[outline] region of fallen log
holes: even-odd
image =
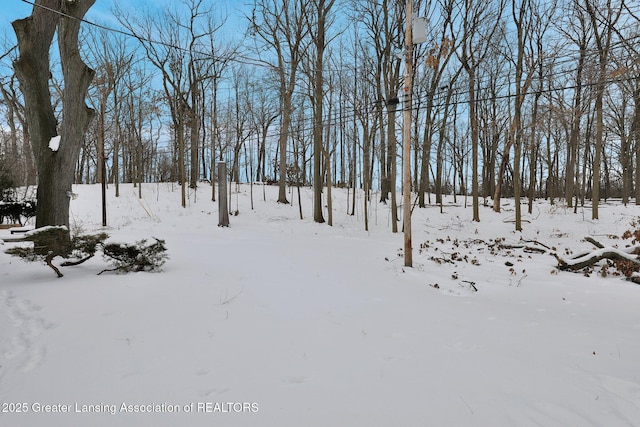
[[[593,265],[602,260],[607,259],[617,261],[627,261],[639,266],[640,268],[640,261],[637,256],[628,253],[615,248],[604,248],[604,247],[582,256],[568,260],[564,260],[554,253],[552,255],[558,260],[558,269],[565,270],[577,271],[589,266]]]
[[[534,246],[522,245],[501,244],[497,246],[500,249],[522,249],[524,252],[529,253],[541,253],[543,254],[547,252],[547,250],[542,248],[532,247]]]
[[[589,236],[588,236],[583,239],[586,241],[593,244],[595,246],[600,249],[602,249],[605,247],[601,243],[597,241],[593,238]]]
[[[623,252],[624,252],[628,254],[633,254],[638,255],[640,252],[640,246],[636,245],[632,246],[628,246],[622,249],[619,250]],[[588,236],[584,238],[585,241],[590,243],[594,245],[595,247],[600,249],[604,249],[605,247],[604,245],[593,238],[593,237]]]

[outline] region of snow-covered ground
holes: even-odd
[[[554,247],[560,256],[593,249],[582,237],[589,235],[608,245],[626,245],[619,237],[640,214],[638,206],[602,205],[599,222],[590,220],[590,211],[579,209],[577,213],[541,200],[525,218],[523,233],[513,232],[513,201],[505,200],[503,214],[481,207],[481,223],[471,222],[471,210],[447,200],[442,214],[437,206],[413,211],[414,268],[403,268],[402,234],[392,234],[388,208],[375,202],[371,207],[371,231],[365,233],[360,199],[356,216],[346,215],[347,190],[334,190],[334,227],[311,222],[311,194],[303,189],[304,221],[298,218],[297,196],[291,194],[294,206],[276,204],[276,187],[254,187],[254,207],[251,211],[249,185],[233,190],[231,228],[218,228],[217,204],[210,201],[210,188],[204,184],[197,194],[190,193],[188,208],[182,209],[177,186],[147,184],[139,201],[136,189],[123,184],[118,200],[108,193],[109,234],[114,241],[132,242],[151,237],[165,238],[170,256],[161,273],[95,274],[108,266],[99,256],[80,266],[63,268],[64,277],[59,280],[51,269],[3,254],[13,243],[5,243],[0,254],[0,425],[13,427],[126,426],[631,426],[640,424],[640,287],[618,277],[557,272],[552,255],[496,248],[495,239],[505,238],[504,244]],[[100,186],[76,186],[77,200],[71,200],[73,231],[101,231]]]

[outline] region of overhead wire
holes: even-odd
[[[101,24],[82,18],[73,17],[58,10],[52,9],[31,0],[20,0],[25,3],[35,7],[39,7],[70,19],[74,19],[91,26],[110,32],[133,38],[141,42],[162,46],[179,51],[210,57],[210,53],[201,52],[174,44],[120,29]],[[496,86],[494,92],[503,93],[476,99],[476,102],[484,102],[508,99],[516,95],[502,92],[514,85],[507,79],[512,76],[512,69],[508,69],[497,76],[489,76],[494,81],[502,81],[499,86]],[[566,64],[576,63],[577,59],[575,55],[583,54],[588,56],[597,54],[597,50],[594,48],[582,53],[578,51],[565,56],[559,61],[554,63],[554,74],[545,74],[545,79],[556,79],[574,74],[577,68],[570,68],[558,71],[557,67]],[[272,67],[267,61],[250,57],[236,52],[230,61],[246,65],[265,67]],[[533,90],[529,93],[540,92],[544,93],[577,89],[578,85],[566,85],[541,89]],[[362,113],[354,107],[347,110],[348,114],[344,114],[344,110],[332,114],[339,115],[341,120],[352,120]],[[459,85],[451,97],[455,99],[459,98],[468,92],[468,88],[464,87],[464,83],[456,83]],[[612,48],[623,47],[635,39],[640,39],[640,34],[625,40],[620,40],[613,43]],[[425,97],[413,98],[410,109],[416,110],[421,108],[420,102],[426,101]],[[434,108],[440,108],[444,106],[443,101],[445,95],[441,94],[434,98]],[[630,77],[625,79],[617,78],[608,80],[607,84],[623,81],[637,80],[639,77]],[[339,123],[329,116],[325,116],[322,122],[326,124],[334,125]],[[290,130],[282,130],[269,135],[270,138],[277,137],[283,132],[288,134]],[[458,100],[452,102],[451,105],[467,104],[467,100]],[[313,130],[315,125],[311,125],[299,130],[303,132]],[[341,66],[338,70],[356,71],[352,67]],[[384,100],[372,101],[371,106],[378,104],[385,104]],[[588,87],[597,83],[585,83],[581,87]],[[486,81],[481,81],[478,86],[484,85],[488,86]],[[308,94],[298,91],[298,95],[307,96]],[[304,116],[301,120],[312,120]],[[326,68],[329,72],[337,70]],[[558,58],[551,58],[552,62]],[[248,96],[244,92],[242,96]],[[294,125],[298,125],[293,119]]]

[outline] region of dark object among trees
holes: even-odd
[[[14,202],[16,201],[0,201],[0,224],[4,223],[6,219],[12,224],[18,224],[21,226],[25,223],[23,222],[36,215],[36,203],[32,201]]]

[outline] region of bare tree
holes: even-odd
[[[617,78],[622,91],[622,96],[630,99],[633,103],[628,135],[621,149],[621,158],[624,187],[623,197],[626,201],[634,190],[635,201],[636,205],[640,205],[640,82],[636,77],[640,70],[640,65],[637,60],[640,56],[640,51],[636,42],[638,35],[638,25],[640,25],[640,16],[629,8],[629,4],[623,4],[623,8],[629,16],[629,20],[635,24],[629,26],[628,30],[623,32],[614,27],[623,47],[622,52],[614,58],[616,69],[612,74]],[[635,175],[633,172],[635,167]]]
[[[309,34],[313,41],[314,53],[312,76],[312,96],[314,122],[313,141],[313,177],[314,199],[313,209],[315,222],[321,223],[325,222],[322,210],[322,193],[323,185],[321,169],[323,146],[323,114],[324,92],[324,79],[323,72],[325,51],[328,43],[327,36],[327,30],[334,20],[331,14],[331,10],[336,0],[311,0],[311,9],[307,15],[307,22]]]
[[[242,152],[246,142],[250,137],[250,110],[251,108],[249,90],[249,79],[246,71],[238,69],[233,72],[234,75],[232,79],[234,90],[234,97],[229,101],[233,103],[230,107],[232,114],[232,122],[229,131],[232,141],[232,165],[230,173],[231,181],[240,182],[240,167]]]
[[[341,81],[342,98],[347,100],[349,108],[353,111],[352,116],[352,122],[345,121],[342,125],[351,128],[345,132],[351,139],[351,149],[347,151],[349,158],[350,171],[349,183],[353,189],[352,198],[351,214],[355,216],[358,189],[361,185],[363,192],[363,210],[365,231],[369,229],[369,207],[371,190],[373,185],[373,173],[375,158],[375,146],[376,135],[380,135],[381,145],[384,145],[384,135],[382,131],[383,107],[379,97],[380,77],[378,72],[379,61],[373,56],[367,54],[368,41],[360,37],[359,29],[355,27],[351,42],[346,44],[352,46],[353,67],[344,72],[344,77]],[[360,184],[357,182],[360,175]]]
[[[425,65],[429,71],[426,76],[424,84],[426,87],[425,118],[420,165],[420,170],[418,192],[418,202],[420,207],[425,207],[425,197],[429,184],[429,168],[432,139],[437,124],[435,114],[435,99],[442,85],[442,81],[457,48],[454,35],[450,34],[452,27],[450,23],[454,16],[454,0],[439,0],[436,4],[440,8],[430,11],[433,18],[439,21],[429,24],[437,34],[429,44],[430,46],[426,53]]]
[[[454,94],[454,86],[463,68],[460,68],[448,79],[449,83],[447,89],[443,108],[442,118],[440,121],[438,131],[438,142],[436,152],[436,168],[434,180],[434,184],[436,197],[436,202],[442,206],[443,202],[443,176],[445,149],[445,143],[447,139],[450,116],[455,114],[452,106]]]
[[[592,201],[592,219],[598,219],[599,215],[598,211],[600,195],[600,176],[601,158],[603,146],[603,101],[607,76],[607,67],[609,62],[611,46],[613,38],[616,34],[614,29],[624,10],[624,1],[616,2],[609,0],[584,0],[584,4],[590,20],[598,55],[598,65],[596,95],[595,99],[596,121],[595,144],[593,166]]]
[[[545,42],[545,37],[550,27],[556,12],[556,1],[549,3],[543,8],[538,4],[535,10],[532,11],[535,17],[530,45],[532,55],[537,58],[533,62],[535,75],[533,78],[537,85],[537,89],[535,92],[531,116],[530,132],[529,173],[529,197],[528,212],[530,215],[533,211],[533,201],[536,196],[536,168],[540,160],[540,151],[541,143],[538,134],[541,126],[538,123],[540,115],[540,105],[547,73],[549,74],[548,66],[545,66],[544,59],[553,55],[546,52],[551,49]],[[544,180],[540,177],[540,184]],[[542,167],[539,172],[542,174]]]
[[[121,122],[120,112],[122,108],[120,102],[124,96],[123,91],[125,76],[131,73],[134,65],[135,51],[131,51],[128,47],[124,37],[114,35],[104,29],[94,30],[91,26],[88,30],[88,41],[85,45],[88,57],[96,66],[97,73],[92,83],[90,97],[91,106],[97,113],[95,136],[92,140],[96,142],[97,165],[96,176],[102,187],[103,226],[106,226],[106,184],[111,178],[115,183],[115,196],[119,197],[120,143],[122,131],[120,127]],[[108,158],[112,159],[112,177],[107,176]]]
[[[203,119],[205,115],[205,110],[207,107],[207,94],[211,100],[209,133],[210,145],[210,169],[212,197],[212,201],[215,201],[216,154],[216,143],[220,144],[221,137],[218,122],[218,117],[219,87],[233,55],[237,49],[237,45],[230,43],[220,43],[217,39],[217,31],[209,32],[209,44],[211,47],[211,60],[208,65],[208,73],[211,77],[205,80],[203,89],[202,100]],[[203,167],[203,171],[206,170],[205,164],[204,141],[202,155]],[[203,134],[206,134],[207,127],[203,125]]]
[[[255,0],[253,12],[250,18],[252,26],[251,30],[254,36],[257,48],[266,50],[274,55],[273,59],[262,58],[261,62],[272,70],[277,77],[282,109],[280,132],[278,138],[279,164],[278,168],[279,176],[279,190],[278,203],[289,203],[286,196],[287,162],[287,143],[293,109],[293,98],[297,85],[297,78],[301,63],[305,56],[309,41],[308,37],[309,27],[306,22],[306,14],[310,11],[309,0]]]
[[[82,19],[95,0],[79,0],[72,2],[61,2],[57,0],[36,0],[31,16],[12,23],[17,36],[20,55],[14,64],[24,97],[30,136],[38,171],[36,228],[51,225],[69,225],[69,204],[76,162],[85,132],[94,113],[85,105],[85,98],[94,72],[80,59],[78,37]],[[58,46],[60,54],[64,84],[62,100],[62,122],[58,128],[49,91],[50,61],[49,51],[56,29],[58,33]],[[60,136],[60,143],[57,151],[50,148],[50,140],[56,136]]]
[[[576,48],[578,55],[575,71],[575,79],[573,83],[573,99],[570,111],[571,117],[565,167],[565,178],[564,195],[569,207],[573,207],[573,196],[577,196],[576,187],[578,179],[579,147],[579,142],[585,107],[584,94],[584,77],[587,60],[587,49],[590,38],[586,16],[583,9],[575,1],[568,5],[563,16],[571,17],[561,21],[558,29]]]
[[[486,0],[465,0],[461,3],[462,27],[460,49],[456,53],[468,77],[468,97],[469,121],[471,136],[472,156],[472,186],[473,208],[473,221],[480,221],[479,212],[479,154],[478,150],[479,144],[477,107],[476,102],[476,76],[478,68],[482,63],[489,51],[489,47],[497,30],[501,27],[500,22],[506,0],[500,0],[496,2],[490,2]]]
[[[257,161],[255,173],[255,181],[267,181],[266,171],[267,157],[267,141],[271,127],[280,114],[278,110],[278,104],[274,99],[273,92],[267,87],[261,86],[256,82],[250,83],[251,91],[251,96],[249,100],[251,107],[251,125],[257,139]]]
[[[405,3],[401,0],[397,0],[381,2],[373,2],[365,0],[354,0],[353,5],[353,17],[363,28],[362,36],[367,41],[358,44],[363,48],[364,59],[360,63],[365,64],[371,60],[374,72],[371,78],[371,83],[374,87],[377,104],[375,126],[370,129],[378,134],[378,138],[371,138],[380,140],[377,151],[371,143],[371,152],[377,154],[380,172],[380,201],[386,203],[390,194],[391,212],[390,211],[392,231],[397,233],[398,227],[396,188],[397,176],[397,159],[396,110],[400,101],[398,95],[401,84],[401,63],[400,58],[396,53],[402,51],[404,44],[404,28]],[[386,130],[382,124],[386,122]]]
[[[189,142],[190,175],[189,180],[191,189],[196,187],[199,174],[199,155],[200,133],[204,111],[201,98],[204,82],[212,77],[208,66],[216,59],[204,53],[214,49],[209,44],[211,37],[222,25],[213,23],[211,10],[203,8],[203,0],[183,0],[187,13],[166,9],[161,16],[148,15],[141,20],[132,18],[118,9],[118,19],[137,37],[144,49],[148,60],[161,73],[163,90],[170,109],[175,140],[175,150],[177,154],[178,178],[181,183],[181,205],[186,208],[186,189],[187,175],[186,166],[187,142]]]
[[[10,157],[8,164],[17,185],[32,185],[36,184],[36,170],[32,150],[30,144],[27,119],[25,113],[25,108],[18,92],[16,75],[7,76],[6,82],[0,82],[0,91],[3,95],[0,99],[0,104],[5,104],[7,123],[9,127]]]
[[[536,4],[531,0],[527,0],[518,3],[512,0],[511,7],[512,17],[517,36],[517,50],[515,54],[509,55],[514,62],[515,82],[515,89],[513,114],[509,129],[507,148],[505,148],[505,156],[508,156],[509,146],[514,146],[513,177],[515,212],[515,230],[522,231],[522,218],[520,198],[521,194],[521,164],[523,137],[523,107],[526,95],[532,82],[537,63],[540,59],[535,57],[532,42],[534,29],[540,24],[536,21]],[[494,197],[494,210],[500,211],[500,194],[498,188]],[[498,180],[502,181],[502,176],[498,176]]]

